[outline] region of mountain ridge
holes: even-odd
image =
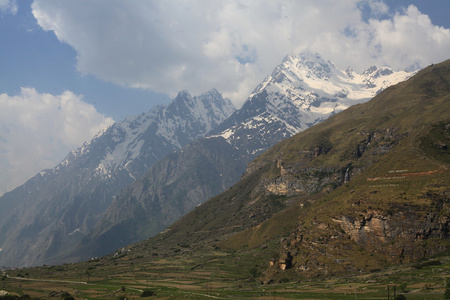
[[[128,247],[135,254],[149,248],[160,257],[171,257],[180,245],[190,245],[181,252],[188,257],[203,248],[212,251],[234,251],[236,257],[242,251],[258,251],[272,245],[269,251],[275,251],[270,261],[260,261],[261,281],[269,283],[285,279],[320,278],[367,272],[447,254],[450,246],[450,192],[448,184],[450,177],[450,153],[448,146],[450,139],[450,59],[440,64],[427,67],[410,79],[385,90],[367,103],[356,105],[276,145],[253,161],[240,181],[223,193],[207,201],[155,237]]]
[[[212,90],[207,93],[193,97],[186,91],[181,91],[172,103],[155,107],[147,113],[137,115],[116,123],[101,131],[89,142],[70,152],[66,158],[54,168],[42,171],[18,188],[2,196],[0,202],[5,209],[0,212],[0,238],[1,244],[0,261],[2,265],[23,265],[55,262],[60,255],[72,247],[90,230],[110,204],[115,194],[141,176],[155,162],[169,153],[183,146],[187,143],[205,134],[228,116],[235,108],[228,99],[223,99],[218,90]]]
[[[261,84],[256,87],[242,107],[234,113],[211,133],[211,135],[221,135],[225,138],[235,147],[239,147],[239,143],[236,139],[246,139],[246,132],[255,127],[264,132],[271,131],[278,131],[273,141],[268,143],[269,147],[280,141],[282,137],[287,138],[307,128],[352,105],[365,102],[387,87],[411,77],[415,72],[394,71],[388,67],[370,67],[360,75],[352,71],[342,71],[329,61],[325,61],[319,54],[306,51],[296,56],[288,55]],[[257,154],[262,153],[266,148],[260,148]]]
[[[69,155],[57,169],[72,168],[71,175],[51,177],[46,170],[32,180],[41,183],[23,191],[21,198],[28,199],[28,192],[41,196],[40,207],[32,210],[26,205],[13,214],[18,220],[27,209],[28,220],[23,219],[7,241],[0,245],[5,250],[0,253],[0,260],[15,256],[24,261],[31,261],[36,252],[30,250],[30,257],[12,251],[12,246],[25,249],[30,246],[18,245],[21,233],[26,240],[37,238],[27,233],[41,230],[53,238],[41,239],[41,253],[36,261],[43,263],[72,261],[81,254],[73,254],[69,249],[81,249],[97,239],[96,233],[107,236],[114,236],[108,228],[130,238],[112,246],[119,247],[157,233],[171,222],[204,201],[228,188],[238,180],[251,160],[278,142],[326,118],[351,104],[366,101],[392,78],[399,80],[412,74],[373,68],[364,75],[338,70],[332,63],[324,61],[319,55],[306,52],[297,56],[288,56],[249,98],[240,110],[233,112],[229,100],[224,100],[215,89],[198,97],[191,97],[187,91],[181,91],[170,105],[155,107],[150,113],[127,118],[122,122],[116,123],[95,139],[104,141],[95,145],[88,143]],[[142,207],[140,214],[155,219],[153,225],[136,222],[130,214],[127,221],[117,215],[125,216],[127,211],[138,208],[126,203]],[[153,176],[165,174],[168,181],[150,179],[144,175],[156,161],[160,161]],[[51,207],[49,199],[57,203],[59,199],[70,199],[63,213]],[[198,140],[193,144],[166,157],[166,155],[205,134],[210,129],[207,138]],[[10,219],[6,218],[0,226],[0,234],[5,235]],[[358,83],[338,83],[335,78],[351,78]],[[192,161],[173,168],[170,158],[177,162],[186,159]],[[153,218],[152,213],[158,213],[161,207],[165,207],[165,217]],[[49,222],[35,214],[38,210],[43,216],[50,216],[54,223],[45,227]],[[216,99],[217,106],[211,107],[205,99]],[[368,98],[360,99],[352,98],[353,92]],[[144,195],[150,199],[151,204],[144,205]],[[172,199],[173,207],[169,209],[166,199]],[[143,228],[144,234],[137,234],[135,229]],[[83,254],[95,256],[105,253],[93,253],[87,252]],[[115,216],[116,224],[105,216]],[[86,242],[85,237],[91,237],[91,242]],[[71,160],[79,162],[76,167]],[[174,188],[173,182],[177,182],[178,187]],[[115,248],[100,249],[110,251]],[[214,115],[222,116],[215,120]],[[391,76],[401,73],[400,77]],[[166,171],[163,166],[171,168]]]
[[[335,96],[325,92],[309,91],[304,83],[309,80],[309,85],[319,85],[323,78],[336,78],[335,73],[342,77],[349,77],[329,62],[325,62],[319,55],[308,53],[297,57],[289,56],[274,71],[250,96],[244,105],[205,137],[194,142],[194,146],[189,146],[170,155],[154,166],[159,171],[151,171],[122,192],[106,214],[113,217],[115,221],[102,218],[80,248],[80,252],[86,252],[84,258],[103,255],[114,249],[119,248],[157,233],[171,223],[166,220],[175,221],[168,210],[161,214],[160,208],[172,203],[173,211],[177,211],[176,216],[180,217],[208,199],[225,190],[238,180],[250,161],[276,143],[311,125],[301,120],[308,116],[311,107],[320,110],[323,103],[333,102],[337,105],[339,100]],[[357,77],[357,83],[349,86],[356,89],[353,94],[347,91],[349,95],[365,95],[364,100],[351,96],[346,105],[367,101],[370,96],[386,86],[390,75],[398,80],[413,75],[405,72],[396,73],[386,68],[372,68],[363,75],[358,75],[353,72],[353,78]],[[198,162],[194,164],[182,164],[175,168],[165,169],[161,166],[170,166],[181,158]],[[304,74],[294,80],[282,81],[275,74]],[[129,210],[138,211],[143,220],[137,221],[130,215],[126,220],[122,216],[131,214]],[[315,113],[314,117],[326,118],[332,114],[327,107],[325,112]],[[330,82],[328,85],[338,92],[342,90],[342,83]],[[361,78],[368,80],[373,77],[377,77],[373,81],[381,86],[372,85],[368,86]],[[216,151],[223,156],[219,158],[209,149],[218,149],[217,145],[226,150]],[[198,153],[206,154],[200,162],[198,159]],[[208,164],[210,169],[207,173],[201,168]],[[119,231],[123,238],[113,240]],[[153,179],[164,173],[164,180]],[[170,182],[176,182],[180,186],[176,188]],[[178,213],[179,207],[183,207],[183,214]],[[310,105],[320,99],[316,107]],[[93,252],[85,247],[94,247]],[[158,182],[158,184],[148,184],[148,182]],[[313,75],[319,69],[319,75]],[[280,92],[288,89],[291,92]],[[304,108],[298,103],[304,103]],[[205,178],[202,174],[209,174]]]

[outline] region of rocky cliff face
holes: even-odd
[[[355,140],[349,143],[352,145],[345,149],[339,149],[326,139],[320,140],[316,146],[297,151],[295,162],[290,161],[290,157],[285,161],[282,154],[271,158],[277,160],[273,162],[279,170],[279,175],[275,177],[271,177],[261,181],[258,189],[263,193],[268,195],[272,194],[280,196],[306,195],[321,192],[328,192],[348,182],[368,167],[379,160],[381,156],[390,151],[405,135],[397,132],[391,128],[368,131],[366,130],[358,131]],[[264,160],[255,160],[248,165],[247,170],[243,177],[244,178],[268,162]],[[339,160],[335,160],[325,165],[318,165],[316,161],[320,161],[322,157],[326,157],[331,155],[339,157]]]
[[[358,217],[348,216],[341,216],[333,219],[351,240],[358,244],[381,251],[383,247],[385,247],[391,243],[393,244],[391,252],[398,256],[402,255],[411,257],[414,259],[423,258],[425,249],[413,247],[413,243],[433,238],[440,239],[445,239],[449,238],[449,217],[441,215],[435,212],[431,212],[421,216],[414,212],[400,211],[391,216],[387,212],[370,210],[371,211],[358,212]],[[399,238],[403,239],[407,242],[402,245],[399,244],[395,245],[395,241]],[[449,202],[446,196],[445,202]],[[444,210],[449,211],[446,206]],[[444,209],[442,205],[440,208]]]
[[[333,223],[314,221],[310,224],[300,222],[297,228],[285,242],[280,253],[281,260],[277,263],[276,268],[283,270],[293,268],[300,277],[311,277],[351,272],[367,271],[384,268],[401,263],[415,262],[423,258],[429,258],[444,252],[448,249],[448,240],[450,236],[450,221],[448,217],[450,210],[450,202],[447,193],[440,196],[441,205],[437,205],[435,209],[431,209],[425,212],[409,207],[398,208],[395,212],[376,209],[361,210],[355,209],[350,216],[341,214],[330,217]]]

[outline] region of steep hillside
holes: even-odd
[[[285,239],[272,256],[272,261],[260,262],[270,267],[263,277],[266,282],[286,277],[309,277],[375,270],[402,263],[410,262],[444,253],[449,250],[450,180],[450,152],[448,148],[450,140],[450,60],[440,64],[428,67],[407,81],[389,88],[367,103],[354,106],[278,144],[252,162],[242,180],[225,192],[201,205],[156,237],[135,246],[133,252],[146,247],[163,256],[175,255],[170,251],[182,245],[190,245],[183,250],[187,255],[203,248],[230,250],[259,249],[274,240]]]
[[[13,266],[26,266],[47,263],[55,263],[78,243],[92,228],[113,201],[113,196],[145,173],[155,162],[192,141],[202,136],[215,127],[230,115],[235,109],[228,99],[223,99],[218,91],[212,90],[199,96],[192,97],[188,92],[183,91],[168,105],[161,105],[145,113],[115,123],[79,148],[73,151],[55,168],[42,171],[24,184],[0,198],[0,256],[0,265]]]
[[[174,222],[210,197],[218,194],[233,184],[245,171],[239,158],[234,156],[234,152],[229,150],[229,145],[222,139],[202,139],[187,146],[181,151],[174,152],[158,162],[142,177],[133,184],[119,193],[111,206],[87,237],[83,239],[76,251],[69,255],[71,260],[84,260],[92,257],[104,255],[129,244],[153,236]]]
[[[279,66],[255,89],[241,109],[236,111],[205,138],[197,140],[192,144],[165,158],[151,169],[148,173],[117,196],[114,203],[73,255],[84,258],[103,255],[115,249],[154,235],[191,210],[211,197],[223,191],[239,180],[249,162],[275,144],[305,129],[354,104],[365,102],[388,86],[410,77],[412,73],[393,71],[387,67],[380,68],[372,67],[361,74],[357,74],[349,69],[345,71],[340,70],[330,62],[324,61],[319,54],[304,52],[296,56],[287,56]],[[138,213],[139,217],[135,217],[133,213]]]

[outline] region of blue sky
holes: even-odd
[[[309,0],[236,0],[232,1],[208,0],[138,0],[126,1],[74,0],[70,1],[48,0],[0,0],[0,183],[0,195],[21,183],[41,170],[55,166],[71,150],[92,138],[101,128],[125,117],[147,111],[157,104],[169,102],[179,91],[186,89],[195,96],[215,87],[239,107],[251,92],[281,61],[288,54],[294,54],[306,49],[317,52],[343,69],[349,66],[360,72],[372,65],[388,65],[399,70],[421,67],[450,58],[450,0],[384,0],[315,1]]]
[[[18,94],[21,87],[32,87],[43,93],[59,94],[67,90],[84,95],[84,100],[94,105],[100,112],[117,120],[123,119],[125,116],[147,111],[156,104],[169,101],[168,95],[161,93],[157,93],[150,90],[121,87],[115,84],[101,80],[90,74],[82,74],[76,70],[76,51],[70,45],[60,42],[53,32],[43,30],[37,23],[31,11],[31,1],[24,0],[17,3],[18,9],[16,14],[3,13],[0,18],[0,37],[2,42],[0,46],[0,93],[7,93],[11,95]]]

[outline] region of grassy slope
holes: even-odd
[[[285,168],[313,168],[319,165],[323,167],[342,168],[350,164],[361,171],[356,177],[331,193],[321,198],[299,215],[296,231],[285,244],[282,253],[293,252],[293,264],[307,269],[290,276],[313,276],[383,268],[393,264],[415,260],[448,250],[450,246],[448,239],[449,192],[450,172],[450,149],[441,146],[450,142],[450,84],[449,60],[438,66],[429,67],[410,80],[390,88],[369,103],[355,106],[295,137],[279,144],[254,161],[253,165],[259,167],[268,161],[282,161]],[[395,219],[397,226],[425,226],[428,217],[441,218],[445,240],[433,238],[421,240],[402,237],[388,239],[384,245],[359,244],[348,238],[348,234],[343,234],[342,229],[333,219],[343,216],[362,222],[368,213],[379,214],[383,217]],[[392,146],[386,154],[380,156],[369,148],[361,157],[355,158],[354,152],[366,132],[381,132],[393,133],[394,141],[380,140],[387,146]],[[313,159],[307,159],[300,149],[313,149],[319,146],[328,147],[328,152]],[[276,270],[274,265],[271,276],[287,276]],[[256,233],[252,232],[253,239],[257,239]],[[375,181],[368,181],[372,178],[379,178]],[[269,221],[276,224],[278,220]],[[261,225],[266,227],[275,225]],[[431,171],[435,173],[422,173]]]

